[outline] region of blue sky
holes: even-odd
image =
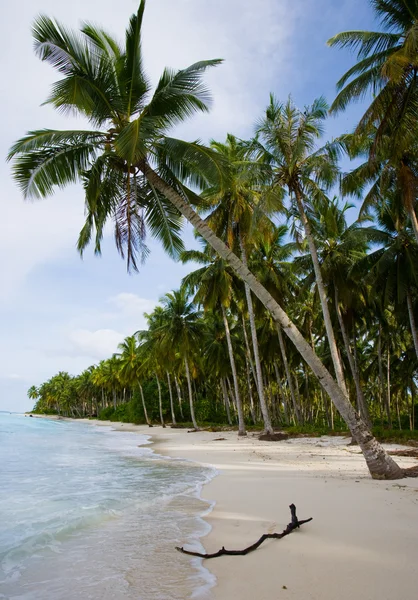
[[[189,268],[175,263],[166,256],[156,243],[149,241],[152,254],[139,274],[130,277],[115,250],[111,233],[104,241],[102,258],[96,258],[89,249],[82,261],[74,248],[83,220],[83,198],[81,188],[76,186],[55,193],[52,198],[31,204],[25,203],[10,176],[10,166],[0,161],[0,200],[2,217],[0,225],[0,410],[28,410],[32,406],[26,395],[27,387],[40,383],[62,369],[74,374],[114,352],[123,337],[145,326],[143,313],[152,310],[161,295],[177,286]],[[368,0],[257,0],[148,0],[144,26],[144,61],[154,83],[165,66],[180,68],[201,59],[222,57],[226,62],[208,74],[207,81],[213,93],[214,105],[210,114],[199,116],[177,129],[174,134],[185,139],[223,139],[228,131],[244,138],[251,135],[255,121],[261,114],[272,91],[282,100],[291,93],[297,105],[305,105],[321,94],[332,102],[337,79],[354,61],[347,52],[327,48],[325,40],[341,30],[375,28]],[[129,17],[138,5],[135,0],[70,0],[22,0],[2,6],[0,23],[1,65],[0,103],[2,117],[1,156],[5,156],[10,145],[28,130],[39,128],[71,128],[75,123],[41,105],[57,75],[33,55],[30,27],[37,14],[44,13],[74,27],[84,20],[99,23],[122,38]],[[327,135],[332,136],[351,129],[361,109],[357,106],[335,119],[329,119]],[[185,228],[186,245],[193,244],[192,230]]]

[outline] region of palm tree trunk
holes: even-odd
[[[337,287],[335,285],[335,307],[340,327],[342,334],[346,352],[351,372],[355,383],[357,399],[357,407],[359,412],[366,424],[370,427],[372,426],[369,414],[361,385],[358,369],[351,351],[349,339],[339,304],[338,291]]]
[[[279,323],[285,333],[290,339],[321,383],[350,429],[353,436],[357,441],[361,448],[372,477],[384,479],[394,479],[403,477],[402,470],[372,435],[364,422],[357,414],[343,390],[328,371],[314,351],[282,308],[249,270],[246,266],[210,228],[183,197],[169,185],[148,165],[144,163],[140,167],[150,184],[166,197],[193,226],[215,251],[228,263],[235,272],[250,288],[271,314],[276,323]]]
[[[116,412],[117,404],[116,393],[116,389],[114,388],[112,389],[113,393],[113,403],[114,409]]]
[[[150,426],[150,422],[149,420],[145,402],[142,385],[139,382],[138,384],[140,391],[142,403],[144,414],[146,421],[147,425]]]
[[[195,416],[193,398],[191,381],[190,374],[189,366],[188,362],[187,355],[185,355],[184,359],[188,389],[189,396],[190,410],[193,426],[197,431],[199,429]]]
[[[174,377],[177,392],[179,404],[179,407],[181,419],[185,419],[184,418],[182,407],[182,400],[180,387],[177,378],[175,374]]]
[[[279,391],[279,399],[280,397],[283,404],[284,418],[285,424],[290,424],[288,412],[286,395],[285,394],[280,377],[278,366],[276,362],[274,362],[274,368]]]
[[[287,358],[286,350],[281,328],[280,325],[276,324],[281,354],[286,375],[288,385],[291,397],[293,409],[296,421],[298,425],[302,425],[302,421],[300,412],[299,407],[297,402],[289,365]]]
[[[161,387],[159,379],[156,373],[155,374],[156,379],[157,383],[159,396],[159,405],[160,419],[162,427],[164,428],[166,427],[164,421],[163,417],[162,400]]]
[[[221,378],[221,386],[223,394],[224,404],[227,415],[228,424],[232,426],[232,422],[230,412],[229,400],[226,387],[225,380],[224,378]]]
[[[379,324],[378,346],[377,344],[378,359],[379,381],[379,385],[381,396],[385,401],[385,407],[387,415],[388,423],[391,430],[392,428],[392,424],[390,408],[390,404],[388,400],[387,390],[385,389],[383,373],[382,343],[382,328]]]
[[[412,226],[416,240],[416,241],[418,245],[418,222],[414,208],[414,207],[413,203],[407,203],[407,210],[411,220]]]
[[[337,381],[337,382],[344,394],[348,398],[348,393],[346,388],[341,360],[339,355],[331,320],[326,293],[316,247],[309,222],[305,212],[301,190],[296,187],[295,194],[300,216],[304,229],[310,252],[313,264],[318,292],[321,304],[325,327]]]
[[[231,338],[229,326],[225,308],[222,304],[221,307],[222,313],[226,336],[229,355],[234,386],[236,404],[237,408],[238,416],[238,436],[244,436],[248,434],[246,434],[245,425],[242,402],[239,389],[238,379],[233,351]]]
[[[246,349],[246,355],[247,355],[251,371],[252,376],[257,390],[257,395],[258,393],[258,383],[252,358],[248,338],[246,327],[246,324],[244,314],[242,314],[242,318],[243,330],[244,338]]]
[[[250,403],[250,410],[253,423],[254,425],[256,422],[256,416],[255,412],[254,401],[252,391],[251,381],[250,374],[250,367],[249,360],[247,354],[245,354],[246,364],[247,385]]]
[[[250,328],[253,346],[253,350],[257,377],[258,385],[258,390],[261,410],[263,418],[265,432],[269,434],[273,434],[273,428],[271,422],[265,397],[262,374],[257,335],[253,305],[251,294],[251,290],[247,282],[244,282],[245,291],[250,323]],[[246,254],[242,238],[240,237],[240,245],[241,249],[242,263],[247,266]]]
[[[170,403],[172,420],[172,424],[176,426],[176,422],[174,408],[173,397],[171,384],[169,372],[167,371],[166,370],[170,399]]]
[[[414,315],[412,299],[411,294],[409,289],[408,288],[407,295],[407,301],[409,317],[412,336],[413,337],[414,345],[417,357],[418,359],[418,334]]]

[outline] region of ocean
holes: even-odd
[[[84,423],[43,419],[0,413],[0,598],[10,600],[182,600],[190,598],[210,598],[215,579],[202,565],[202,560],[181,555],[175,549],[176,545],[190,544],[195,548],[202,549],[199,538],[209,532],[209,527],[202,517],[211,507],[199,497],[201,487],[215,475],[214,470],[186,461],[166,458],[152,452],[145,436]]]

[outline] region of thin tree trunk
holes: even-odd
[[[229,326],[225,308],[222,304],[221,307],[226,336],[228,349],[234,386],[236,404],[237,408],[238,416],[238,435],[243,436],[247,435],[246,432],[245,425],[242,402],[239,389],[238,379],[233,351],[231,338]]]
[[[195,416],[193,398],[191,381],[189,367],[187,356],[185,356],[184,359],[186,374],[187,381],[188,385],[189,398],[190,406],[190,411],[193,425],[196,430],[198,430],[199,429]]]
[[[177,393],[178,397],[179,407],[181,419],[185,419],[184,418],[182,407],[182,400],[181,391],[176,375],[174,375],[174,377]]]
[[[408,203],[407,209],[411,220],[412,226],[416,240],[417,245],[418,243],[418,222],[414,208],[414,206],[412,203]]]
[[[385,406],[389,427],[392,430],[392,424],[390,406],[389,398],[384,384],[383,369],[382,344],[382,328],[379,324],[378,350],[378,363],[379,375],[380,387],[382,398],[384,397],[385,401]]]
[[[263,382],[257,335],[253,305],[251,294],[251,290],[247,282],[244,282],[245,291],[249,316],[251,333],[256,371],[258,384],[258,390],[261,410],[263,418],[265,432],[269,434],[273,434],[273,428],[271,423],[264,392]],[[243,241],[240,235],[240,245],[243,265],[247,266],[247,262],[245,249]]]
[[[278,383],[279,397],[280,398],[283,405],[284,419],[285,424],[288,425],[290,421],[289,420],[286,395],[285,394],[280,377],[278,366],[276,362],[273,363],[276,377],[277,385]]]
[[[387,390],[387,401],[389,413],[390,413],[391,401],[390,374],[391,376],[390,367],[390,344],[388,340],[387,351],[387,384],[386,382]]]
[[[245,353],[246,365],[247,384],[250,403],[250,410],[252,419],[254,426],[256,423],[256,416],[255,412],[254,401],[252,391],[251,381],[250,374],[250,367],[248,357]]]
[[[116,411],[117,406],[116,395],[116,389],[114,388],[112,389],[113,393],[113,402],[114,410]]]
[[[142,403],[144,414],[146,421],[147,425],[150,426],[150,422],[149,420],[145,402],[142,385],[138,382],[138,386],[139,386]]]
[[[318,293],[320,299],[326,332],[337,381],[338,384],[348,400],[348,394],[345,383],[343,369],[336,342],[330,315],[326,293],[316,247],[312,233],[309,221],[306,215],[301,190],[296,188],[295,193],[297,204],[307,240],[313,264]]]
[[[232,426],[232,422],[230,412],[229,400],[228,396],[225,382],[224,378],[221,378],[221,386],[223,394],[224,404],[227,415],[228,424]]]
[[[393,459],[375,439],[364,422],[357,414],[343,390],[330,374],[309,344],[281,307],[249,270],[246,266],[210,228],[183,197],[160,177],[147,163],[144,162],[138,165],[151,185],[164,195],[195,228],[214,250],[225,260],[242,280],[249,285],[251,289],[269,311],[276,323],[280,324],[285,334],[289,337],[321,383],[349,427],[352,434],[359,444],[361,448],[372,477],[384,479],[397,479],[403,476],[402,470]]]
[[[359,373],[357,367],[354,357],[351,351],[349,339],[339,304],[338,291],[335,285],[335,307],[341,331],[349,364],[356,388],[357,406],[359,412],[366,424],[370,427],[372,426],[360,381]]]
[[[278,335],[280,349],[284,367],[287,381],[290,393],[294,413],[297,424],[300,425],[302,424],[301,416],[298,404],[296,398],[290,369],[287,357],[286,349],[281,328],[280,325],[276,324],[276,327]]]
[[[235,399],[232,387],[231,382],[228,376],[226,377],[227,385],[228,383],[227,389],[230,395],[231,399],[231,404],[233,409],[234,415],[234,419],[237,415],[237,411],[236,406]]]
[[[246,349],[246,355],[247,355],[251,371],[257,391],[257,395],[258,393],[258,383],[252,358],[246,328],[246,326],[244,314],[242,314],[242,319],[244,338]]]
[[[411,294],[408,288],[407,295],[407,301],[409,317],[412,336],[413,338],[415,350],[418,359],[418,334],[414,315],[412,299]]]
[[[169,372],[167,371],[166,370],[170,399],[170,403],[172,420],[172,424],[175,425],[176,425],[176,421],[175,416],[173,399],[172,390]]]
[[[156,373],[155,374],[156,379],[157,383],[159,396],[159,405],[160,419],[162,427],[165,428],[166,426],[164,422],[163,414],[162,401],[161,387],[159,379]]]

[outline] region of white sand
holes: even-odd
[[[221,557],[204,563],[217,576],[218,584],[212,592],[215,600],[274,600],[282,598],[292,600],[410,600],[418,599],[418,479],[407,479],[396,482],[380,482],[371,480],[358,448],[346,446],[347,438],[336,437],[308,438],[278,442],[260,442],[256,437],[240,438],[233,432],[212,433],[208,432],[188,433],[183,430],[112,424],[115,429],[135,431],[153,436],[155,451],[175,457],[181,457],[216,466],[221,474],[204,487],[203,497],[217,502],[207,519],[214,529],[202,542],[209,553],[223,546],[232,549],[242,548],[254,542],[265,532],[282,531],[290,520],[289,503],[295,503],[299,519],[314,517],[313,521],[282,540],[268,540],[255,552],[243,557]],[[396,457],[402,467],[417,465],[417,459]],[[401,448],[390,444],[390,449]]]

